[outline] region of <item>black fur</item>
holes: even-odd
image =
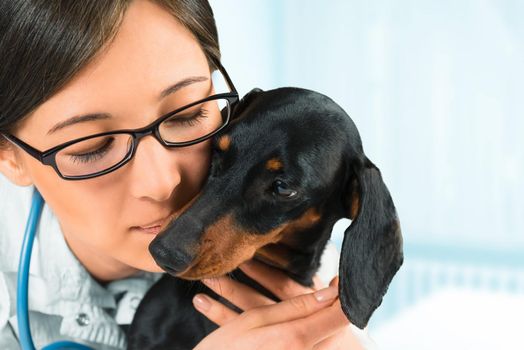
[[[321,218],[311,226],[302,228],[297,239],[286,240],[285,247],[293,253],[285,272],[297,282],[310,286],[334,223],[344,216],[353,220],[345,235],[341,253],[339,293],[343,310],[353,324],[361,328],[366,326],[374,310],[379,306],[391,280],[403,262],[401,230],[395,207],[378,169],[364,154],[359,134],[351,118],[330,98],[312,91],[295,88],[282,88],[264,92],[255,88],[234,107],[234,119],[226,133],[231,139],[231,148],[224,152],[217,145],[220,135],[213,140],[213,155],[210,173],[202,192],[186,211],[157,236],[149,248],[158,264],[172,275],[177,275],[193,262],[195,247],[204,247],[201,241],[205,229],[230,214],[238,227],[252,235],[263,235],[275,228],[299,218],[308,210],[314,208]],[[191,349],[204,337],[217,327],[193,308],[191,300],[196,293],[203,292],[227,303],[198,281],[189,281],[165,275],[146,295],[139,307],[129,333],[129,349]],[[281,180],[298,194],[292,198],[284,198],[275,194],[275,180]],[[255,282],[244,276],[238,269],[233,272],[235,278],[255,287],[267,295],[271,295]],[[284,165],[279,171],[269,171],[263,167],[270,158],[278,158]]]

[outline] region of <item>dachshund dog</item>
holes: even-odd
[[[156,262],[167,272],[147,293],[138,308],[129,332],[129,349],[191,349],[218,326],[193,308],[192,299],[197,292],[204,292],[238,311],[242,311],[213,292],[197,280],[231,273],[235,279],[244,282],[277,301],[276,297],[236,268],[251,257],[284,271],[289,277],[305,286],[313,286],[313,277],[319,267],[321,257],[335,222],[344,217],[353,220],[344,234],[339,266],[339,296],[344,313],[354,325],[364,329],[376,307],[380,305],[390,283],[403,261],[401,230],[394,203],[377,167],[365,156],[357,128],[345,111],[329,98],[316,92],[297,88],[281,88],[269,91],[253,89],[234,107],[232,120],[228,129],[213,138],[211,168],[204,188],[186,207],[184,211],[164,228],[148,247]]]

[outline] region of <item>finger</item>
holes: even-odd
[[[339,277],[338,275],[336,276],[330,281],[329,286],[334,286],[338,287],[339,283]]]
[[[353,348],[349,347],[345,344],[342,343],[342,338],[341,340],[337,333],[336,335],[327,338],[323,340],[319,343],[314,346],[312,350],[331,350],[348,349],[348,348],[353,350]],[[341,346],[344,345],[344,347]]]
[[[242,283],[235,281],[228,277],[224,276],[221,277],[201,280],[202,282],[216,293],[222,296],[236,306],[245,311],[263,305],[270,305],[275,303],[274,301],[264,296],[254,289]]]
[[[239,266],[242,271],[280,299],[284,300],[315,291],[313,288],[303,286],[293,280],[283,272],[277,269],[254,260],[250,260]]]
[[[196,309],[210,320],[216,324],[221,326],[231,321],[240,315],[219,302],[204,294],[200,293],[193,296],[193,304]]]
[[[316,292],[302,295],[289,299],[273,305],[264,306],[248,311],[243,314],[246,319],[246,323],[250,328],[291,321],[306,317],[318,311],[331,305],[338,295],[338,288],[330,287]]]
[[[313,280],[314,285],[313,288],[314,290],[318,290],[322,289],[326,287],[324,283],[322,281],[318,275],[314,275]]]
[[[350,327],[348,326],[334,335],[325,339],[313,347],[313,350],[343,350],[347,349],[356,350],[365,350],[362,344],[352,331]]]
[[[293,321],[291,325],[302,339],[305,344],[309,347],[314,346],[329,338],[334,336],[350,324],[343,312],[341,308],[340,301],[337,299],[331,306],[307,317]]]

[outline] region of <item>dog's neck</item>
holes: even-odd
[[[313,277],[320,267],[320,261],[328,240],[331,234],[332,228],[337,219],[333,218],[324,218],[315,225],[307,228],[287,233],[279,242],[266,245],[258,250],[255,254],[256,259],[274,267],[281,269],[292,278],[303,285],[309,286],[313,286]]]

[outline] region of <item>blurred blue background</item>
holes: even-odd
[[[380,169],[398,210],[405,242],[405,263],[391,285],[382,305],[374,315],[368,329],[380,349],[524,349],[520,320],[524,315],[524,123],[524,0],[369,1],[257,0],[211,0],[218,26],[224,64],[242,95],[255,86],[267,89],[282,86],[298,86],[315,90],[330,96],[349,113],[359,128],[366,154]],[[333,238],[339,247],[347,220],[338,223]]]

